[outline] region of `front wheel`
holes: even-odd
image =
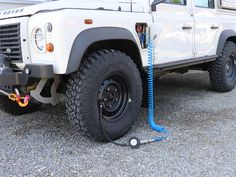
[[[91,138],[98,141],[107,141],[107,140],[103,133],[102,128],[100,125],[99,110],[100,103],[102,106],[102,126],[108,137],[114,140],[123,136],[126,132],[130,130],[138,115],[141,104],[142,94],[142,83],[139,71],[137,67],[130,57],[120,51],[110,50],[100,50],[83,59],[83,61],[78,72],[72,75],[68,82],[67,91],[67,102],[66,104],[68,116],[71,122],[75,125],[77,129],[82,131],[86,135]]]
[[[236,45],[235,43],[231,41],[227,41],[224,47],[222,52],[222,56],[212,63],[209,69],[209,72],[211,84],[214,90],[221,92],[226,92],[230,91],[235,87],[236,81]]]

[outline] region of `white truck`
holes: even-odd
[[[153,44],[153,67],[159,76],[169,72],[178,72],[183,73],[193,69],[208,71],[213,89],[220,92],[232,91],[236,82],[236,21],[235,0],[223,0],[133,0],[61,0],[24,8],[9,10],[0,12],[0,63],[1,109],[13,114],[22,114],[36,109],[42,104],[58,105],[61,95],[67,96],[65,100],[68,117],[75,126],[89,137],[98,141],[106,141],[99,118],[99,105],[102,105],[102,118],[104,131],[112,139],[116,139],[124,135],[132,126],[137,116],[143,100],[145,100],[148,60],[147,46],[150,40]],[[30,95],[31,99],[27,107],[29,97],[25,98],[26,95]]]

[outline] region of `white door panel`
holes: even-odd
[[[154,24],[152,25],[156,27],[151,28],[151,34],[155,35],[154,43],[155,49],[154,51],[155,55],[155,59],[154,64],[160,64],[177,61],[187,59],[193,58],[194,30],[194,19],[191,15],[188,6],[162,3],[162,4],[157,5],[157,9],[156,12],[153,12]]]
[[[216,13],[214,9],[204,8],[195,7],[194,11],[195,21],[195,43],[196,53],[195,57],[199,57],[206,56],[215,55],[216,53],[216,44],[218,43],[218,39],[220,27],[218,22],[217,21]]]

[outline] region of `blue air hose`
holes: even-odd
[[[168,132],[166,128],[156,124],[154,118],[154,79],[153,62],[153,45],[152,41],[149,41],[148,48],[148,122],[150,126],[153,130],[158,132],[166,134],[164,135],[166,136],[157,137],[150,140],[147,142],[155,142],[164,140],[167,138]]]
[[[141,140],[139,138],[135,137],[130,138],[129,142],[127,144],[126,142],[122,143],[114,141],[107,135],[104,129],[102,115],[102,111],[103,105],[101,101],[99,107],[99,116],[100,124],[102,131],[104,135],[111,143],[124,147],[128,146],[132,148],[132,149],[139,148],[141,145],[149,143],[161,141],[167,139],[169,133],[168,133],[167,129],[161,126],[156,124],[154,118],[154,80],[153,61],[153,45],[151,40],[148,45],[148,122],[150,126],[153,130],[164,134],[163,136],[156,137],[151,139]]]

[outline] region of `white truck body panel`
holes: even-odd
[[[18,13],[13,12],[15,11],[10,11],[13,13],[8,13],[4,14],[5,11],[1,12],[0,13],[0,19],[6,18],[10,18],[20,16],[32,15],[37,13],[41,11],[55,10],[70,9],[94,10],[95,10],[99,8],[105,8],[103,9],[118,11],[118,8],[121,7],[122,11],[130,11],[131,7],[127,0],[120,1],[98,0],[92,0],[88,1],[84,0],[76,0],[78,1],[70,0],[60,0],[62,1],[57,1],[45,3],[40,4],[31,6],[26,8],[22,11]],[[132,7],[133,12],[144,12],[145,10],[143,5],[137,1],[137,3],[134,3]],[[88,14],[90,14],[90,11],[88,11]]]
[[[134,37],[139,48],[142,60],[143,66],[147,66],[147,49],[142,49],[138,36],[135,30],[136,23],[146,23],[150,28],[150,38],[154,40],[154,47],[155,59],[154,64],[163,64],[182,60],[214,55],[216,54],[219,38],[223,30],[230,29],[236,31],[236,16],[234,11],[219,9],[199,8],[194,6],[194,0],[188,0],[187,5],[180,5],[164,3],[157,5],[157,12],[150,12],[150,4],[154,1],[134,0],[132,7],[129,0],[92,0],[88,1],[82,0],[75,1],[71,0],[62,0],[54,2],[45,3],[25,8],[17,9],[9,11],[0,11],[0,25],[11,23],[12,21],[21,22],[21,18],[15,17],[31,16],[23,19],[24,33],[23,38],[27,32],[26,42],[22,42],[23,59],[24,61],[21,67],[27,63],[53,64],[55,74],[62,74],[66,73],[69,61],[69,57],[74,40],[82,31],[99,27],[116,27],[127,29]],[[45,25],[50,22],[53,26],[53,33],[46,33],[46,43],[53,42],[55,49],[54,53],[44,52],[39,52],[33,44],[32,30],[39,27],[45,30]],[[85,19],[93,19],[93,24],[89,25],[83,23]],[[183,27],[190,27],[191,29],[183,30]],[[217,29],[211,29],[211,27],[217,27]]]
[[[195,7],[194,9],[195,25],[195,45],[196,53],[195,57],[209,56],[212,55],[216,54],[217,43],[218,43],[220,32],[219,34],[219,29],[211,29],[211,27],[216,26],[214,27],[219,27],[219,24],[216,19],[216,11],[215,9],[211,9]]]
[[[50,21],[54,24],[54,32],[50,35],[48,35],[47,42],[53,42],[55,45],[55,52],[50,54],[51,53],[40,53],[35,51],[33,47],[30,47],[32,63],[42,63],[53,64],[56,74],[62,74],[66,72],[68,61],[73,43],[78,34],[83,31],[87,29],[91,29],[99,27],[118,27],[128,29],[132,33],[136,40],[138,45],[139,44],[139,40],[134,28],[136,23],[136,22],[131,20],[134,18],[140,21],[151,22],[152,20],[151,16],[147,14],[137,13],[122,12],[102,11],[96,11],[88,15],[88,10],[74,10],[68,9],[66,10],[46,13],[38,15],[31,17],[28,30],[31,31],[37,26],[40,27],[44,27],[45,23],[44,19],[48,17],[48,14],[53,20]],[[143,61],[144,66],[147,66],[147,49],[141,49],[141,46],[139,45],[140,51],[142,55]],[[91,25],[84,25],[84,19],[89,18],[94,19],[94,23]],[[63,20],[63,26],[66,26],[66,28],[61,28],[61,23]],[[32,41],[29,41],[29,46],[31,46]],[[30,33],[28,38],[31,39]],[[105,16],[107,20],[103,20]],[[67,34],[71,34],[69,38]]]
[[[6,0],[0,0],[0,11],[2,10],[6,10],[18,8],[32,5],[38,3],[40,3],[40,1],[35,1],[27,0],[29,1],[23,0],[10,0],[12,1]]]
[[[194,38],[193,39],[194,34],[194,30],[183,30],[182,27],[187,26],[194,28],[194,20],[193,15],[192,17],[190,13],[191,5],[185,6],[181,6],[166,4],[162,3],[157,6],[157,11],[153,13],[155,30],[153,27],[154,35],[158,36],[154,39],[155,51],[155,64],[161,64],[175,61],[177,60],[193,58]],[[171,16],[170,14],[171,11]],[[151,30],[152,32],[152,27]]]

